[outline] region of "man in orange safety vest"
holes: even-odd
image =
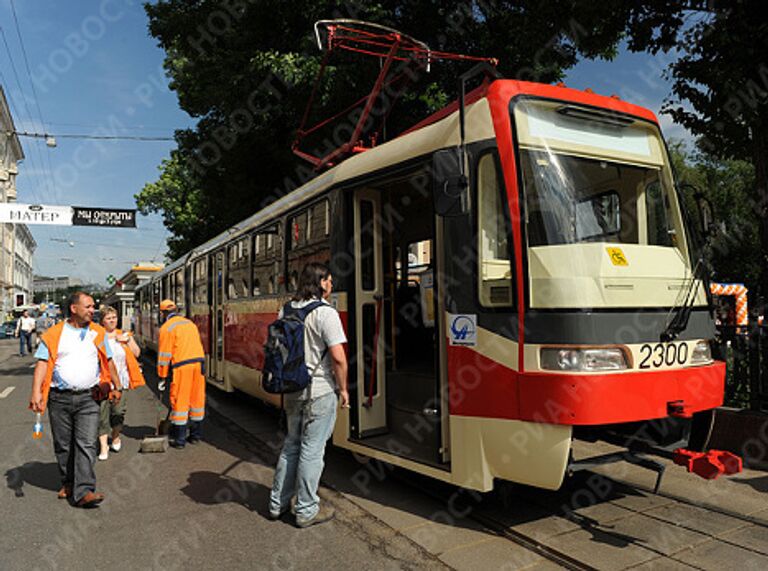
[[[184,448],[187,441],[191,444],[199,442],[202,436],[201,425],[205,411],[205,400],[204,353],[198,330],[193,322],[177,313],[177,305],[171,300],[167,299],[160,302],[161,317],[163,324],[159,333],[157,371],[160,379],[159,388],[164,391],[169,371],[173,372],[170,388],[170,400],[171,410],[170,419],[172,426],[169,444],[176,448]],[[189,422],[189,436],[187,439],[187,426]]]

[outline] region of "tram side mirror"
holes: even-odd
[[[469,212],[469,186],[467,176],[462,173],[461,167],[463,156],[460,147],[437,151],[433,156],[432,172],[433,176],[433,196],[435,213],[440,216],[451,217],[460,216]]]

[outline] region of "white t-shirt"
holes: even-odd
[[[54,369],[54,386],[67,389],[80,390],[92,387],[98,383],[100,370],[98,352],[93,340],[97,335],[96,331],[89,329],[78,329],[65,324],[60,337]]]
[[[317,308],[308,315],[305,321],[304,341],[305,347],[305,360],[312,377],[310,398],[314,399],[336,390],[336,383],[333,375],[332,360],[328,348],[339,344],[347,343],[347,339],[338,312],[324,300],[320,300],[325,304]],[[292,301],[291,307],[299,309],[317,300],[313,299],[298,302]],[[306,394],[296,393],[304,398]]]
[[[127,359],[125,351],[120,342],[116,338],[108,340],[112,353],[113,359],[112,359],[118,373],[122,389],[128,389],[130,386],[130,378],[127,365]]]
[[[31,317],[21,317],[19,321],[19,326],[20,330],[27,332],[31,332],[31,331],[35,330],[35,319]]]

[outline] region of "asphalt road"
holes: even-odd
[[[80,510],[55,497],[60,485],[46,414],[42,440],[32,439],[34,416],[27,408],[34,359],[15,356],[17,340],[0,340],[0,464],[7,483],[0,496],[0,569],[153,569],[214,568],[237,569],[400,569],[439,568],[444,566],[427,552],[392,533],[391,529],[341,502],[335,521],[302,530],[295,528],[289,518],[274,523],[265,517],[275,449],[254,448],[242,435],[233,434],[225,418],[208,415],[203,444],[161,454],[138,454],[140,439],[151,432],[164,411],[148,386],[129,393],[123,450],[97,465],[98,490],[106,494],[106,500],[98,509]]]

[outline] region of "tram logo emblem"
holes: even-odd
[[[475,346],[477,339],[477,319],[476,314],[448,314],[449,332],[449,341],[451,346]]]
[[[607,247],[606,250],[610,258],[613,265],[618,266],[627,266],[629,265],[628,261],[621,248],[613,247]]]

